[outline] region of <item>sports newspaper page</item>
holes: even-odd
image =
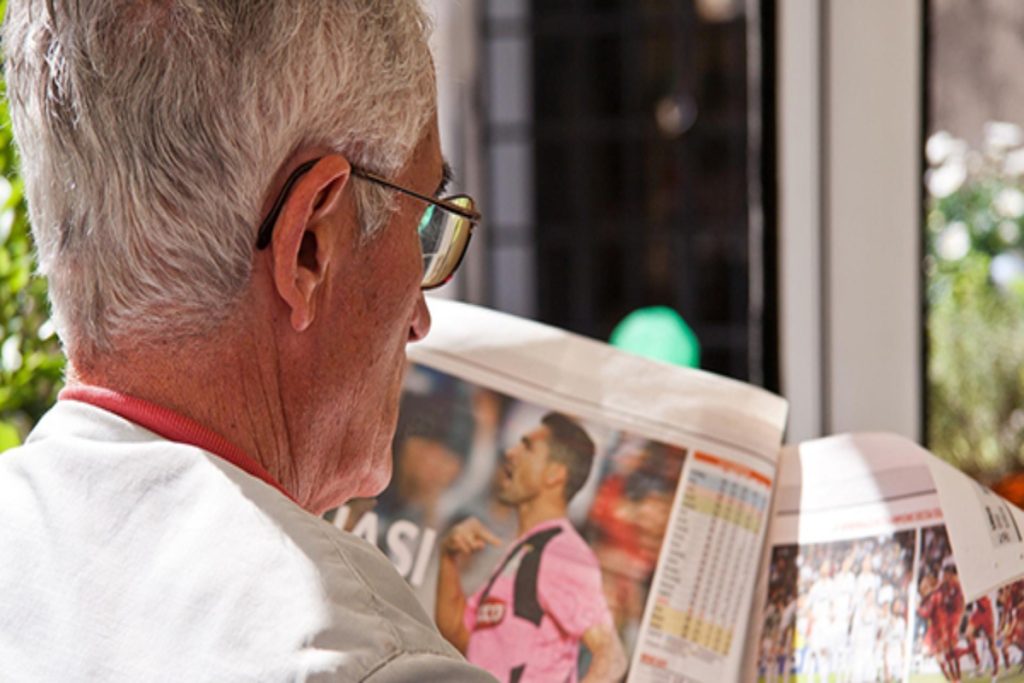
[[[1024,681],[1024,513],[906,439],[888,434],[861,434],[831,437],[786,448],[780,460],[765,569],[758,592],[758,631],[742,680],[774,681]]]
[[[450,606],[436,604],[444,538],[457,526],[473,519],[497,539],[459,557],[459,577],[468,604],[459,616],[471,633],[466,657],[508,682],[583,680],[608,645],[587,637],[606,624],[626,656],[629,681],[731,681],[739,678],[786,413],[786,401],[760,389],[705,373],[648,361],[591,340],[522,319],[455,302],[432,300],[433,328],[427,341],[412,346],[395,444],[393,483],[376,501],[355,501],[335,512],[333,523],[379,545],[411,584],[429,615],[442,615]],[[528,473],[523,452],[552,413],[579,425],[595,446],[588,477],[566,506],[567,527],[553,539],[521,529],[520,515],[530,511],[509,499]]]
[[[445,637],[501,682],[623,680],[634,682],[821,681],[1024,681],[1024,514],[903,438],[881,434],[832,437],[781,449],[787,404],[778,396],[736,381],[650,361],[564,331],[471,305],[432,299],[433,330],[427,341],[412,346],[395,441],[393,482],[376,500],[356,500],[328,515],[334,524],[380,547],[408,582]],[[627,664],[623,676],[604,677],[615,660]]]

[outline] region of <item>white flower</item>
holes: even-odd
[[[1015,282],[1024,278],[1024,256],[1018,251],[1008,251],[995,256],[990,265],[990,276],[997,286],[1006,289]]]
[[[946,162],[947,159],[954,156],[962,156],[966,151],[966,143],[954,137],[949,133],[945,131],[940,131],[931,135],[927,140],[925,149],[928,162],[932,166],[938,166]]]
[[[1020,218],[1024,213],[1024,194],[1016,188],[1008,187],[999,191],[993,201],[993,205],[997,213],[1003,217],[1013,219]]]
[[[1001,240],[1006,244],[1011,245],[1016,243],[1020,237],[1020,227],[1016,222],[1009,220],[1004,220],[998,225],[997,232]]]
[[[990,122],[984,123],[984,135],[986,148],[991,151],[1000,152],[1019,147],[1024,141],[1024,136],[1020,127],[1015,124],[1003,122]]]
[[[1007,153],[1003,163],[1003,170],[1005,174],[1016,177],[1024,175],[1024,149],[1017,149]]]
[[[53,337],[56,333],[56,329],[54,323],[49,318],[40,325],[37,331],[37,336],[39,340],[44,341]]]
[[[966,256],[970,250],[971,242],[967,226],[963,222],[957,221],[948,225],[936,239],[936,251],[941,258],[947,261],[957,261]]]
[[[0,367],[9,372],[15,372],[22,367],[23,358],[20,349],[21,339],[19,335],[13,335],[6,339],[0,348]]]
[[[967,177],[967,166],[961,158],[950,158],[947,162],[940,166],[927,172],[926,177],[926,183],[929,193],[934,197],[940,199],[948,196],[957,191],[963,184]]]

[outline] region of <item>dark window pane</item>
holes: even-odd
[[[533,152],[533,241],[536,257],[536,317],[545,322],[605,340],[621,317],[638,308],[664,304],[677,310],[701,336],[706,368],[742,379],[766,377],[765,369],[749,367],[750,341],[761,333],[761,312],[750,311],[749,158],[747,79],[748,33],[752,25],[733,2],[736,11],[717,16],[698,16],[698,3],[663,0],[533,0],[527,21],[490,23],[491,33],[529,46],[528,77],[521,80],[532,83],[532,122],[514,133],[528,138]],[[506,140],[500,112],[490,112],[486,118],[495,123],[487,133],[493,149]],[[492,179],[492,195],[510,192]],[[504,206],[500,197],[492,196],[489,203]]]

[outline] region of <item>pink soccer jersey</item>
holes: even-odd
[[[580,639],[587,629],[600,624],[611,624],[612,620],[603,594],[600,569],[594,554],[566,518],[561,518],[538,524],[515,542],[497,566],[488,583],[468,600],[464,618],[470,634],[466,659],[490,672],[500,680],[512,683],[576,681]]]

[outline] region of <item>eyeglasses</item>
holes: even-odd
[[[467,195],[457,195],[440,199],[430,197],[393,183],[364,169],[352,166],[350,171],[353,176],[391,189],[428,203],[418,223],[418,232],[423,260],[423,276],[421,280],[421,289],[430,290],[446,284],[462,262],[474,228],[483,217],[476,211],[474,200]],[[269,246],[273,230],[287,196],[298,179],[312,168],[320,159],[313,159],[302,164],[292,172],[268,214],[259,227],[256,246],[260,251]]]

